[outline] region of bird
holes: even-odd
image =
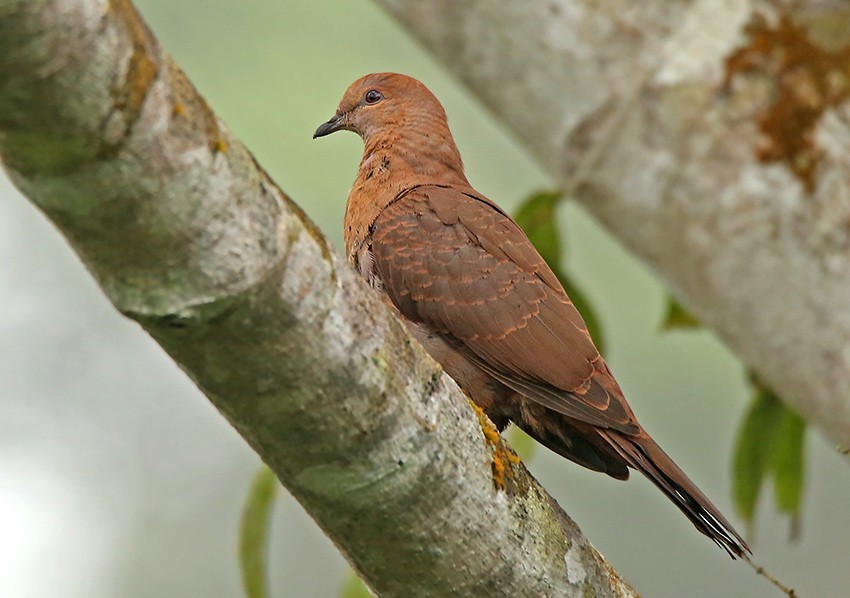
[[[501,207],[474,189],[466,178],[462,158],[450,131],[445,110],[433,93],[417,79],[397,73],[373,73],[355,80],[345,92],[333,117],[316,129],[313,139],[344,130],[360,134],[365,148],[345,207],[344,238],[347,257],[356,270],[378,291],[420,343],[502,432],[511,422],[552,451],[580,465],[619,480],[627,480],[630,468],[641,472],[673,502],[700,532],[709,537],[733,558],[746,558],[751,549],[732,525],[640,425],[612,373],[591,339],[586,325],[558,279],[520,228]]]

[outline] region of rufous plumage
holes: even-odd
[[[630,467],[643,473],[706,535],[734,556],[743,557],[750,549],[734,528],[640,425],[562,285],[522,231],[499,206],[472,188],[465,175],[462,160],[448,127],[445,111],[435,96],[419,81],[400,74],[378,73],[359,78],[347,89],[334,116],[316,130],[315,138],[346,129],[360,134],[366,147],[346,205],[344,236],[347,254],[354,267],[381,293],[431,355],[502,431],[511,421],[545,446],[576,463],[619,479],[627,479]]]

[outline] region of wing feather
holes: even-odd
[[[383,288],[403,315],[469,350],[476,365],[506,386],[545,407],[581,421],[631,434],[639,430],[637,422],[588,334],[584,322],[555,276],[518,226],[492,202],[470,191],[429,185],[409,192],[383,210],[372,226],[371,242],[377,276],[384,282]]]

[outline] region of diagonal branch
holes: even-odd
[[[179,364],[271,468],[376,591],[385,596],[630,596],[635,595],[583,537],[575,525],[521,466],[511,465],[503,490],[494,486],[493,459],[504,455],[504,446],[486,440],[479,420],[457,388],[341,259],[295,204],[272,181],[218,119],[153,37],[127,0],[0,0],[0,154],[11,179],[60,229],[119,311],[141,324]]]
[[[792,406],[837,444],[850,446],[850,227],[850,149],[850,36],[848,4],[826,0],[787,2],[689,0],[685,2],[495,1],[379,0],[382,5],[452,69],[582,203],[665,280],[672,292]]]

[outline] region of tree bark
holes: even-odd
[[[486,421],[479,420],[460,391],[322,237],[304,214],[272,181],[215,115],[145,27],[128,0],[0,0],[0,154],[11,180],[59,227],[118,310],[142,325],[178,363],[279,477],[378,594],[385,596],[634,596],[633,590],[602,559],[562,510],[508,453]]]
[[[548,171],[629,248],[653,268],[672,292],[793,407],[837,444],[850,447],[850,139],[850,6],[834,0],[784,2],[689,0],[682,2],[501,1],[379,0],[382,5],[439,58],[513,131]]]

